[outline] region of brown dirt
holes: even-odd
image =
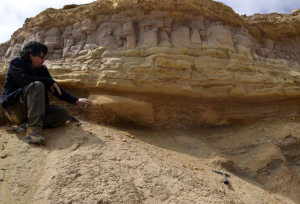
[[[300,123],[296,120],[277,120],[260,122],[256,124],[221,127],[189,129],[166,129],[154,130],[142,128],[115,128],[84,121],[84,126],[78,127],[71,123],[61,127],[44,130],[48,143],[44,146],[28,144],[22,136],[11,133],[9,125],[0,127],[1,168],[0,173],[0,203],[152,203],[299,203],[299,167]],[[221,175],[212,172],[213,168],[230,174],[229,185],[223,184]]]

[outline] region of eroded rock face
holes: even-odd
[[[94,107],[95,106],[103,106],[111,110],[115,113],[117,113],[122,117],[131,121],[135,122],[135,123],[147,126],[152,126],[155,122],[155,121],[153,117],[153,108],[152,104],[147,103],[143,101],[139,101],[131,99],[132,98],[114,96],[104,95],[90,95],[89,98],[92,102]]]
[[[3,77],[9,62],[30,39],[45,43],[49,48],[48,60],[46,64],[50,70],[52,75],[59,83],[87,90],[102,90],[141,93],[165,94],[182,97],[218,100],[269,100],[294,99],[300,97],[300,90],[298,84],[300,80],[300,65],[299,12],[294,12],[290,14],[281,14],[280,23],[271,24],[262,30],[258,16],[242,17],[236,14],[228,7],[222,4],[208,0],[204,1],[196,0],[178,3],[177,1],[122,1],[98,1],[91,4],[59,10],[48,9],[34,18],[26,20],[23,28],[17,31],[9,42],[0,46],[0,55]],[[289,31],[278,29],[283,25],[292,27]],[[263,23],[272,21],[273,17],[262,18]],[[277,34],[271,34],[276,30]]]

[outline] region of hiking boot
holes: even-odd
[[[17,134],[26,135],[27,127],[26,128],[27,124],[26,122],[24,123],[19,124],[17,127],[14,127],[14,130]]]
[[[27,133],[25,137],[27,139],[31,142],[37,144],[45,144],[45,142],[46,142],[44,137],[43,136],[38,134],[34,132],[30,133]]]

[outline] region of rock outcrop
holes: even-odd
[[[10,41],[0,45],[1,77],[5,76],[9,60],[18,54],[19,50],[28,42],[34,40],[45,43],[49,48],[47,65],[52,75],[60,84],[82,90],[95,92],[110,91],[133,94],[142,100],[144,95],[168,95],[174,97],[182,97],[206,103],[198,110],[196,119],[202,123],[208,112],[212,109],[218,119],[208,120],[214,124],[225,124],[231,121],[238,121],[255,117],[250,116],[254,110],[238,110],[239,116],[234,113],[235,103],[228,112],[217,111],[227,104],[238,102],[245,104],[249,102],[256,103],[258,107],[263,102],[276,103],[280,100],[287,103],[300,98],[300,90],[299,86],[300,78],[300,13],[298,9],[289,14],[273,14],[246,16],[239,16],[230,8],[221,3],[208,0],[177,1],[173,0],[163,1],[153,0],[149,1],[129,0],[99,0],[89,4],[78,6],[74,5],[66,6],[62,9],[47,9],[35,17],[26,20],[24,26],[14,33]],[[293,102],[293,110],[283,114],[279,113],[278,117],[298,117],[298,105]],[[274,116],[268,105],[264,106],[260,112],[258,118]],[[210,105],[211,101],[223,103],[218,106]]]
[[[300,100],[300,13],[298,9],[289,14],[271,14],[247,16],[240,16],[224,4],[210,0],[100,0],[84,5],[68,5],[61,9],[47,9],[35,17],[26,20],[22,28],[16,31],[9,41],[0,45],[0,89],[3,85],[9,62],[27,42],[34,40],[45,43],[49,48],[46,64],[55,80],[76,96],[89,97],[94,105],[82,110],[64,104],[75,115],[80,115],[84,125],[79,127],[68,123],[58,129],[45,129],[46,146],[36,148],[26,143],[24,137],[11,132],[9,126],[0,126],[0,189],[0,203],[204,203],[297,203],[299,199],[299,158],[300,136],[299,130]],[[223,184],[221,175],[215,174],[211,169],[217,169],[231,174],[229,186]],[[246,123],[269,118],[276,119],[248,125],[228,126],[234,123]],[[123,125],[120,129],[98,123]],[[56,104],[63,103],[50,95],[51,102]],[[138,124],[152,128],[133,128],[132,124]],[[0,124],[5,123],[5,117],[0,112]],[[176,129],[179,127],[198,127],[186,129]],[[211,128],[214,124],[225,127]],[[198,128],[209,124],[209,128]]]

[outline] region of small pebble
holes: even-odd
[[[131,138],[134,139],[136,138],[132,135],[128,133],[127,132],[126,136]]]

